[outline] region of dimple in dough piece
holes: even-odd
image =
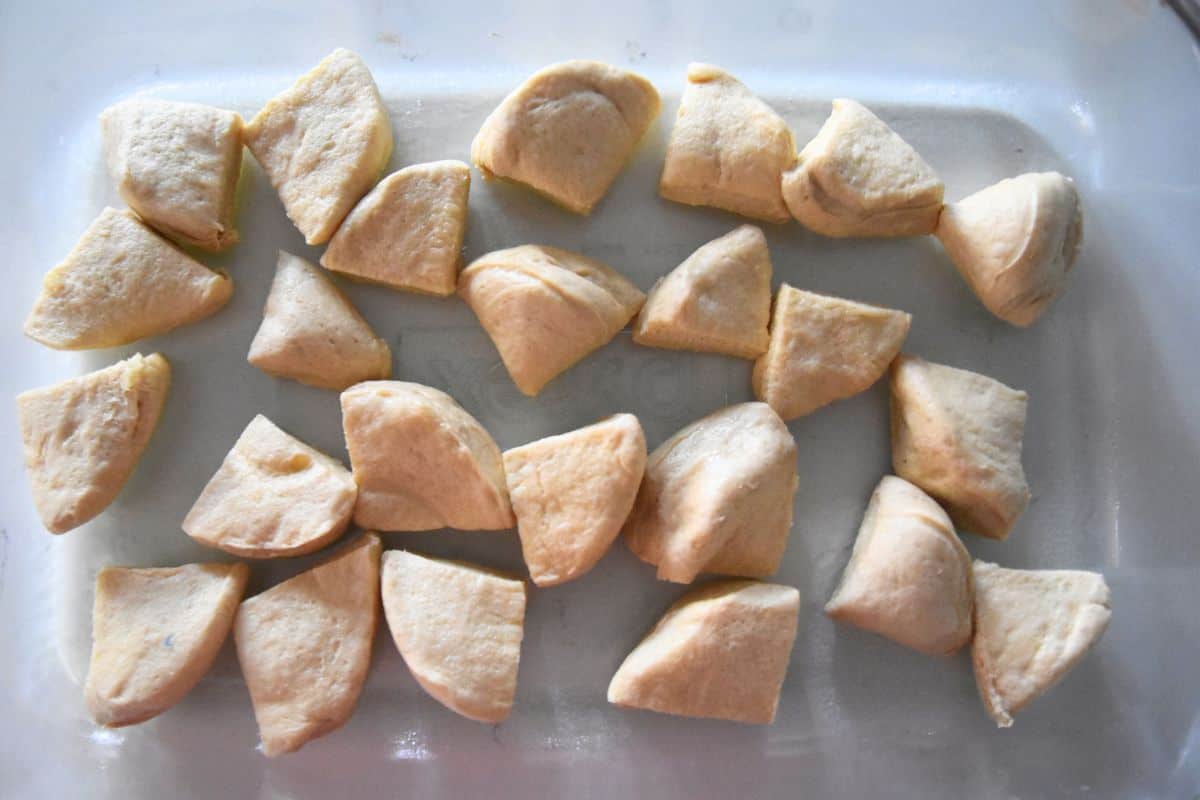
[[[395,550],[383,554],[382,594],[385,617],[400,654],[422,688],[448,708],[470,719],[497,724],[509,716],[515,696],[526,603],[524,582],[478,567]]]
[[[391,156],[393,137],[390,119],[370,71],[357,54],[339,47],[285,91],[271,100],[245,127],[244,140],[276,190],[289,217],[311,246],[326,243],[354,205],[372,187]]]
[[[642,560],[657,566],[658,579],[688,584],[702,572],[749,577],[766,577],[776,573],[785,550],[792,521],[792,499],[798,484],[795,441],[779,417],[765,403],[744,403],[726,407],[680,430],[651,453],[634,507],[623,531],[628,546]]]
[[[24,392],[17,397],[18,421],[34,504],[46,528],[53,533],[64,533],[94,518],[112,503],[135,468],[157,424],[170,387],[170,365],[160,353],[146,357],[137,354],[112,366],[49,386]]]
[[[715,718],[751,724],[773,723],[798,627],[800,596],[794,587],[743,580],[715,582],[689,592],[677,601],[621,664],[610,683],[606,699],[612,704],[683,716]]]
[[[933,170],[908,143],[864,106],[854,100],[836,99],[831,114],[818,133],[800,152],[796,165],[782,176],[783,196],[792,215],[808,229],[830,237],[894,237],[933,234],[943,202],[944,185]]]
[[[1082,209],[1074,181],[1056,172],[1025,174],[996,183],[956,203],[947,204],[941,215],[936,233],[954,264],[977,296],[994,315],[1016,326],[1029,326],[1044,314],[1065,288],[1067,274],[1076,259],[1082,235]]]
[[[525,245],[484,254],[466,267],[460,275],[458,293],[469,305],[492,340],[517,388],[527,396],[536,396],[548,382],[597,349],[608,343],[640,309],[646,297],[639,289],[606,264],[586,256],[548,246]]]
[[[652,287],[638,316],[633,333],[633,341],[646,346],[719,353],[752,360],[767,349],[771,298],[771,260],[765,237],[759,227],[744,225],[702,246]]]
[[[978,560],[974,562],[975,597],[975,632],[972,654],[977,686],[986,709],[1000,728],[1012,726],[1014,714],[1063,678],[1101,637],[1111,618],[1109,589],[1102,575],[1093,572],[1058,570],[1015,570]]]
[[[894,476],[885,476],[872,494],[842,579],[824,610],[831,618],[884,636],[920,652],[931,655],[951,655],[971,639],[973,588],[970,556],[956,534],[948,516],[935,501],[911,483]]]
[[[575,213],[587,215],[602,198],[661,109],[660,99],[652,84],[639,75],[601,62],[575,60],[544,67],[508,95],[486,120],[472,143],[471,159],[486,178],[501,177],[526,185]]]
[[[220,251],[238,242],[235,220],[236,190],[241,170],[243,120],[234,112],[199,104],[138,98],[126,100],[106,109],[99,117],[106,160],[122,197],[147,223],[172,239],[211,251]]]
[[[339,462],[281,430],[264,416],[258,414],[242,433],[183,521],[183,531],[199,542],[244,557],[265,558],[302,555],[320,549],[342,535],[350,521],[358,492],[351,473]]]
[[[179,702],[209,670],[229,631],[250,571],[244,564],[201,563],[168,568],[105,567],[97,574],[93,612],[93,646],[84,690],[86,706],[97,725],[119,727],[139,723],[156,716]]]
[[[64,261],[45,274],[41,293],[24,325],[25,334],[52,349],[75,350],[114,347],[161,334],[212,315],[226,304],[232,294],[233,282],[226,274],[210,270],[154,232],[131,212],[106,207],[86,231]]]
[[[250,364],[274,376],[292,379],[313,387],[340,390],[362,381],[386,378],[391,375],[391,351],[386,342],[376,334],[337,286],[321,270],[297,256],[280,251],[275,274],[264,309],[263,320],[251,344],[247,359]]]
[[[915,484],[941,502],[958,528],[995,539],[1005,539],[1031,498],[1021,461],[1022,444],[1028,395],[982,375],[901,354],[893,364],[891,376],[891,436],[893,469],[897,475]]]
[[[790,216],[781,192],[781,175],[795,162],[796,152],[792,133],[784,120],[733,76],[717,67],[705,64],[691,64],[688,69],[688,80],[669,141],[659,191],[664,198],[689,205],[717,207],[747,217],[778,223],[788,222]]]
[[[524,556],[533,582],[539,586],[554,586],[577,578],[591,570],[613,543],[632,508],[647,462],[646,442],[641,425],[633,414],[618,414],[596,423],[567,433],[546,437],[503,453],[507,482]]]
[[[322,266],[343,275],[399,289],[441,296],[454,294],[467,220],[470,169],[461,161],[445,160],[406,167],[386,177],[357,204],[335,233],[321,259]]]
[[[395,381],[361,382],[341,394],[344,433],[355,479],[359,490],[353,521],[361,527],[389,531],[419,531],[448,527],[463,530],[494,530],[510,528],[515,522],[507,493],[501,452],[487,431],[449,395],[425,385]]]
[[[378,618],[380,542],[378,536],[368,533],[344,550],[319,565],[242,602],[235,619],[234,636],[238,659],[252,700],[264,754],[270,757],[295,751],[308,742],[342,727],[352,714],[367,675]]]
[[[801,417],[837,400],[847,398],[864,391],[881,378],[902,347],[910,328],[911,314],[800,290],[783,283],[775,298],[768,349],[755,363],[752,378],[755,397],[766,402],[785,420]]]

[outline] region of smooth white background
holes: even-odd
[[[1200,335],[1200,52],[1171,12],[1147,0],[990,4],[702,3],[223,3],[0,4],[0,232],[5,246],[0,423],[0,795],[8,797],[656,796],[1193,797],[1200,782],[1200,535],[1193,511],[1200,482],[1197,345]],[[1031,393],[1025,460],[1035,499],[1008,543],[965,538],[973,554],[1011,566],[1101,569],[1113,588],[1114,620],[1101,644],[1065,683],[998,732],[980,710],[966,654],[935,661],[825,619],[819,609],[839,576],[870,489],[888,467],[884,386],[790,424],[800,448],[796,523],[780,580],[802,589],[801,627],[776,725],[756,728],[609,709],[603,695],[610,672],[681,588],[660,583],[619,544],[585,580],[531,594],[516,711],[495,729],[455,717],[420,692],[382,632],[360,709],[345,728],[282,760],[261,757],[246,691],[229,647],[200,686],[174,710],[135,730],[97,731],[84,716],[76,679],[86,660],[91,576],[100,563],[163,564],[216,556],[186,539],[177,524],[240,430],[257,411],[314,444],[344,457],[335,394],[270,379],[244,363],[279,247],[313,258],[253,163],[244,175],[241,246],[209,263],[231,270],[235,299],[210,321],[126,349],[82,354],[57,354],[21,337],[20,326],[41,280],[105,203],[118,203],[101,164],[94,116],[113,100],[137,92],[227,105],[248,115],[336,45],[357,49],[372,68],[391,109],[398,141],[392,167],[433,158],[467,158],[470,138],[499,97],[533,69],[561,58],[594,57],[642,71],[661,88],[665,110],[632,163],[591,218],[572,217],[519,190],[473,182],[467,256],[531,240],[573,248],[607,260],[645,289],[697,246],[739,224],[732,216],[665,203],[654,188],[687,61],[706,60],[727,67],[778,108],[805,142],[837,96],[853,96],[876,108],[943,174],[951,200],[1020,170],[1058,168],[1076,177],[1086,204],[1085,244],[1066,296],[1037,327],[1021,332],[989,317],[966,290],[933,240],[831,242],[792,226],[768,227],[776,281],[906,309],[916,315],[908,350],[992,375]],[[624,334],[531,401],[518,395],[470,313],[462,304],[349,285],[351,298],[394,347],[396,376],[448,389],[508,447],[624,409],[640,414],[652,447],[690,419],[749,396],[747,361],[635,348]],[[41,530],[29,502],[11,401],[16,392],[102,366],[136,350],[166,352],[176,379],[161,427],[122,497],[96,522],[57,539]],[[388,535],[385,543],[521,569],[514,533]],[[254,564],[254,592],[311,563]]]

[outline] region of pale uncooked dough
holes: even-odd
[[[752,581],[720,581],[690,592],[677,601],[619,667],[609,686],[607,696],[609,703],[682,716],[715,718],[754,724],[773,723],[797,631],[800,600],[798,591],[792,587]]]
[[[27,472],[30,480],[34,504],[46,528],[53,533],[64,533],[92,519],[112,503],[135,468],[158,421],[170,386],[170,365],[159,353],[146,357],[138,354],[106,368],[46,387],[27,391],[17,397],[18,420]]]
[[[84,691],[87,707],[95,723],[111,728],[139,723],[156,716],[179,702],[209,670],[230,629],[250,571],[244,564],[203,563],[169,568],[140,568],[105,567],[97,574],[92,624],[92,650]]]

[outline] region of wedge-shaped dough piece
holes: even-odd
[[[767,349],[771,300],[771,261],[765,237],[759,227],[745,225],[702,246],[652,287],[634,325],[633,339],[640,344],[654,347],[721,353],[742,358],[756,358]]]
[[[135,468],[157,424],[170,386],[170,365],[159,353],[147,357],[137,354],[112,366],[43,388],[27,391],[17,396],[17,409],[26,469],[30,480],[34,504],[45,527],[52,533],[64,533],[94,518],[112,503]]]
[[[235,200],[242,159],[242,118],[234,112],[199,104],[148,99],[130,99],[106,109],[100,117],[105,156],[122,198],[150,225],[175,240],[212,251],[223,249],[239,241],[235,221]]]
[[[717,582],[689,592],[677,601],[619,667],[608,688],[607,700],[616,705],[692,717],[707,717],[754,724],[773,723],[797,631],[800,599],[795,587],[741,580]]]
[[[832,113],[813,140],[800,151],[796,166],[783,175],[782,194],[792,215],[808,229],[830,237],[894,237],[933,234],[943,202],[944,185],[933,170],[908,143],[863,105],[850,99],[834,99]]]
[[[904,343],[911,324],[911,314],[800,290],[783,283],[776,296],[767,352],[756,361],[752,375],[755,396],[766,402],[785,420],[801,417],[837,400],[847,398],[864,391],[882,377]]]
[[[208,317],[225,305],[232,293],[233,281],[225,274],[208,269],[151,230],[131,212],[105,208],[62,262],[48,272],[43,280],[42,291],[24,325],[25,334],[47,346],[64,351],[113,347],[166,333],[179,327]]]
[[[639,289],[606,264],[579,254],[547,246],[525,245],[485,254],[470,264],[460,275],[458,292],[472,309],[497,348],[506,367],[521,393],[534,397],[552,379],[612,339],[640,309],[646,297]]]
[[[276,271],[264,309],[263,321],[252,342],[247,360],[252,365],[274,376],[287,378],[318,388],[341,390],[361,381],[388,378],[391,373],[391,351],[386,342],[375,333],[342,292],[322,271],[300,257],[280,251]]]
[[[454,294],[466,226],[470,175],[469,167],[461,161],[446,160],[410,166],[393,173],[383,180],[357,204],[335,233],[321,259],[322,266],[334,272],[399,289],[442,296]]]
[[[843,577],[825,610],[832,619],[883,635],[903,645],[928,655],[949,655],[971,640],[973,595],[971,560],[945,512],[923,491],[901,478],[885,475],[871,497]]]
[[[342,727],[352,714],[367,675],[378,618],[380,543],[378,536],[369,533],[327,561],[243,602],[238,610],[233,631],[237,654],[251,698],[265,756],[274,756],[295,751],[309,741]]]
[[[524,582],[479,567],[393,550],[383,554],[382,592],[384,612],[396,646],[417,681],[434,698],[460,715],[482,722],[499,723],[509,715],[515,696],[526,603]]]
[[[972,653],[977,685],[986,709],[1000,727],[1011,727],[1013,715],[1064,677],[1102,636],[1111,618],[1109,589],[1102,575],[1093,572],[1058,570],[1015,570],[976,560],[974,564],[975,598],[975,634]]]
[[[658,567],[658,579],[688,584],[702,572],[764,578],[777,571],[786,547],[792,519],[792,499],[798,484],[795,441],[779,417],[765,403],[744,403],[727,407],[683,428],[651,453],[634,507],[623,531],[628,545],[639,558]]]
[[[268,176],[288,215],[311,246],[326,243],[355,204],[373,186],[391,155],[393,139],[390,119],[370,71],[356,54],[339,47],[285,91],[271,100],[244,128],[244,141]]]
[[[1066,277],[1076,258],[1082,235],[1082,210],[1074,181],[1056,172],[1024,174],[992,185],[956,203],[948,204],[941,214],[936,233],[954,264],[983,304],[998,317],[1017,326],[1030,326],[1049,308],[1065,288]]]
[[[358,492],[351,473],[339,462],[281,430],[265,417],[258,414],[243,432],[183,521],[183,531],[203,544],[245,557],[264,558],[301,555],[315,551],[340,537],[350,522]]]
[[[419,531],[447,527],[465,530],[493,530],[511,528],[515,522],[507,493],[501,452],[487,431],[448,395],[428,386],[408,382],[380,381],[361,383],[341,393],[344,434],[359,491],[353,519],[360,527],[391,531]]]
[[[93,612],[93,647],[84,689],[86,704],[95,723],[108,727],[120,727],[146,721],[178,703],[209,670],[230,629],[250,571],[244,564],[202,563],[169,568],[139,568],[105,567],[97,574]]]
[[[547,437],[504,452],[503,458],[508,485],[523,552],[533,582],[539,586],[553,586],[578,578],[590,570],[610,548],[631,510],[646,466],[647,450],[643,429],[633,414],[618,414],[594,424],[563,434]]]
[[[914,483],[941,502],[958,528],[995,539],[1005,539],[1031,498],[1021,461],[1022,444],[1028,395],[982,375],[901,354],[893,364],[891,376],[891,435],[893,468],[899,476]]]
[[[652,84],[639,75],[601,62],[575,60],[544,67],[509,94],[485,121],[472,144],[471,159],[486,178],[501,177],[524,184],[577,214],[588,214],[603,197],[660,110],[660,99]]]
[[[688,69],[688,80],[669,141],[659,191],[664,198],[689,205],[717,207],[744,216],[776,223],[788,222],[789,214],[781,192],[781,176],[795,161],[796,151],[792,133],[782,118],[731,75],[712,65],[691,64]]]

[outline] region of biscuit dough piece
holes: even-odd
[[[796,149],[791,131],[782,118],[731,75],[717,67],[705,64],[691,64],[688,69],[688,80],[669,141],[659,191],[663,198],[688,205],[717,207],[746,217],[777,223],[788,222],[789,214],[781,192],[781,175],[795,163]]]
[[[94,518],[112,503],[135,468],[157,424],[170,387],[170,365],[160,353],[146,357],[137,354],[112,366],[46,387],[27,391],[17,397],[18,418],[26,469],[30,480],[34,505],[46,529],[53,533],[64,533]]]
[[[179,702],[209,670],[229,631],[250,571],[244,564],[201,563],[169,568],[141,568],[105,567],[97,574],[93,612],[93,646],[84,691],[88,711],[97,724],[112,728],[139,723],[156,716]]]
[[[343,426],[354,477],[359,489],[353,520],[361,527],[390,531],[419,531],[448,527],[463,530],[494,530],[510,528],[515,524],[506,486],[501,452],[487,431],[446,393],[421,384],[390,381],[360,383],[341,394]]]
[[[131,212],[105,208],[63,261],[45,275],[41,292],[23,327],[26,335],[53,349],[76,350],[114,347],[161,334],[212,315],[226,304],[232,293],[233,282],[225,273],[212,271],[155,233]]]
[[[834,99],[832,112],[814,139],[803,148],[794,167],[783,175],[783,196],[792,215],[808,229],[830,237],[894,237],[933,234],[943,202],[944,186],[933,170],[912,147],[867,108],[853,100]]]
[[[842,579],[824,610],[831,618],[884,636],[920,652],[931,655],[950,655],[971,639],[973,594],[971,560],[945,512],[923,491],[901,478],[885,475],[872,495]]]
[[[577,578],[589,571],[610,548],[631,510],[646,466],[647,450],[643,429],[633,414],[618,414],[596,423],[570,432],[544,438],[503,453],[506,476],[525,561],[534,584],[551,587]]]
[[[217,252],[236,243],[239,239],[235,223],[235,196],[241,168],[243,120],[237,113],[205,105],[140,98],[123,101],[105,110],[99,117],[106,160],[122,197],[145,221],[173,240]]]
[[[281,430],[263,415],[257,415],[243,432],[183,521],[183,531],[199,542],[244,557],[264,558],[301,555],[315,551],[340,537],[350,522],[358,492],[351,473],[339,462]]]
[[[503,721],[510,713],[515,695],[526,604],[524,582],[479,567],[393,550],[383,554],[382,596],[385,615],[397,648],[417,681],[430,695],[450,709],[470,719],[494,724]]]
[[[767,351],[755,363],[752,378],[755,397],[766,402],[785,420],[801,417],[837,400],[847,398],[866,390],[882,376],[901,349],[911,324],[911,314],[800,290],[783,283],[776,296]]]
[[[321,259],[322,266],[337,273],[398,289],[442,296],[454,294],[466,226],[470,177],[469,167],[461,161],[446,160],[406,167],[386,177],[357,204],[335,233]]]
[[[646,297],[639,289],[606,264],[582,255],[548,246],[524,245],[485,254],[470,264],[460,275],[458,292],[480,320],[519,390],[528,396],[536,396],[548,382],[597,349],[608,343],[640,309]]]
[[[948,204],[942,212],[936,233],[954,264],[977,296],[994,315],[1016,326],[1030,326],[1049,308],[1065,288],[1066,277],[1077,256],[1082,234],[1082,210],[1074,181],[1056,172],[1030,173],[1003,180],[956,203]]]
[[[319,565],[242,602],[233,627],[238,659],[250,694],[265,756],[270,757],[294,751],[310,741],[342,727],[352,714],[366,678],[378,618],[380,542],[378,536],[368,533],[344,550]]]
[[[386,342],[375,333],[342,292],[321,270],[299,257],[280,250],[275,274],[264,309],[263,321],[252,342],[247,359],[249,363],[269,374],[319,388],[342,390],[360,381],[387,378],[391,373],[391,351]]]
[[[776,572],[785,550],[792,519],[792,499],[798,484],[795,441],[779,417],[765,403],[744,403],[727,407],[683,428],[651,453],[634,508],[623,529],[627,544],[640,559],[657,566],[658,579],[690,584],[701,572],[763,578]]]
[[[571,211],[587,215],[602,198],[661,109],[660,99],[652,84],[637,74],[597,61],[572,60],[542,68],[507,96],[485,121],[472,144],[471,158],[485,178],[500,177],[528,186]]]
[[[974,562],[975,592],[975,634],[972,652],[976,680],[985,708],[1000,728],[1012,726],[1012,716],[1063,678],[1102,636],[1111,617],[1109,588],[1101,574],[1083,571],[1007,569],[978,560]]]
[[[715,582],[687,593],[673,605],[619,667],[608,688],[607,699],[612,704],[683,716],[715,718],[753,724],[773,723],[797,630],[800,599],[798,590],[789,586],[741,580]]]
[[[634,325],[633,341],[646,346],[719,353],[744,358],[757,358],[767,349],[771,300],[771,261],[765,237],[759,227],[744,225],[702,246],[652,287]]]
[[[339,47],[288,89],[274,98],[245,126],[244,140],[276,190],[287,214],[311,246],[326,243],[355,204],[375,183],[391,155],[393,138],[389,115],[370,72],[357,54]]]
[[[1005,539],[1031,498],[1021,461],[1022,444],[1028,395],[982,375],[901,354],[893,364],[891,374],[891,426],[892,460],[895,473],[923,489],[944,505],[957,528],[995,539]]]

